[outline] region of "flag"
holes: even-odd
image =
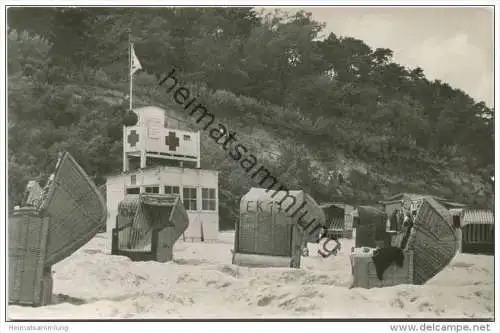
[[[130,72],[132,76],[134,73],[142,68],[141,64],[135,53],[134,46],[135,45],[131,44],[131,65]]]

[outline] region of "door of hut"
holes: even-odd
[[[274,214],[267,212],[257,212],[259,213],[241,214],[238,236],[238,253],[257,254],[279,256],[291,256],[292,240],[293,225],[289,222],[289,218],[283,214]]]

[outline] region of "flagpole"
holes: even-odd
[[[132,50],[131,33],[129,29],[129,67],[130,83],[129,102],[129,111],[132,111],[133,106],[132,102],[133,96],[133,82],[132,63]]]
[[[132,109],[132,73],[131,68],[132,64],[131,51],[131,32],[129,28],[128,33],[128,63],[129,85],[129,110],[125,111],[129,113]],[[123,170],[124,173],[128,171],[128,159],[126,151],[126,127],[124,122],[122,130],[123,134],[123,160],[122,164]]]

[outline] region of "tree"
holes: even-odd
[[[281,158],[267,166],[275,173],[283,176],[288,186],[304,189],[322,200],[340,199],[373,200],[389,189],[430,191],[434,194],[474,198],[467,188],[454,188],[447,180],[446,171],[469,174],[472,180],[494,168],[494,110],[444,82],[427,80],[421,68],[408,69],[394,62],[392,49],[383,48],[373,49],[362,40],[332,33],[325,38],[321,35],[324,25],[305,12],[260,14],[249,8],[10,8],[8,19],[8,102],[9,200],[19,200],[28,179],[45,177],[52,172],[58,151],[67,149],[99,184],[106,174],[119,171],[121,162],[121,118],[128,105],[121,104],[128,91],[128,31],[144,69],[137,76],[134,94],[138,105],[153,104],[176,109],[170,97],[157,87],[158,79],[175,67],[182,83],[197,87],[196,94],[223,122],[248,135],[248,145],[269,149]],[[219,146],[206,145],[208,139],[204,141],[202,166],[221,170],[221,216],[230,224],[237,219],[239,199],[253,184],[237,165],[229,161]],[[323,183],[324,170],[347,169],[373,169],[369,174],[351,172],[343,186]],[[396,176],[403,181],[398,185],[391,184]],[[278,147],[266,137],[281,143]]]

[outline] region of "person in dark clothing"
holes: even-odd
[[[390,230],[398,230],[398,211],[396,210],[394,210],[391,215],[390,220]]]
[[[400,245],[400,249],[404,250],[405,249],[413,227],[413,219],[408,213],[406,222],[404,224],[403,229],[404,235]]]
[[[404,217],[405,217],[402,209],[398,211],[397,216],[398,220],[397,225],[398,223],[397,229],[399,232],[402,228],[404,223]]]

